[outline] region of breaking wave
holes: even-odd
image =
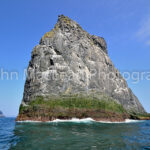
[[[73,118],[69,120],[68,118],[68,120],[58,119],[52,121],[48,121],[45,123],[53,123],[66,122],[81,123],[89,123],[93,122],[102,123],[136,123],[145,121],[143,120],[138,120],[126,119],[125,121],[119,122],[104,121],[95,121],[94,119],[90,118],[79,119],[77,118]],[[31,123],[40,123],[43,121],[37,121],[27,120],[25,121],[16,121],[22,123],[24,122]]]

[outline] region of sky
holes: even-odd
[[[137,96],[147,112],[150,112],[150,39],[150,0],[12,0],[0,0],[0,108],[6,116],[17,116],[20,104],[23,96],[24,84],[25,81],[24,76],[24,71],[28,66],[31,56],[32,49],[39,43],[40,39],[44,34],[52,29],[57,21],[58,15],[63,14],[71,18],[77,22],[87,31],[92,34],[104,37],[107,43],[108,51],[109,55],[115,66],[126,78],[129,86]],[[13,72],[18,72],[18,79],[15,74],[10,74]],[[130,72],[130,80],[129,78],[129,74],[125,72]],[[5,72],[9,73],[6,76]]]

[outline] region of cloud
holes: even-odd
[[[150,45],[150,16],[148,17],[141,22],[141,25],[139,29],[136,34],[137,37],[147,45]]]

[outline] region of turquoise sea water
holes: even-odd
[[[142,150],[146,150],[150,149],[150,121],[137,122],[131,123],[101,123],[89,121],[81,122],[75,121],[77,122],[64,122],[42,123],[33,123],[29,122],[21,123],[15,123],[15,118],[0,118],[0,150],[59,150]]]

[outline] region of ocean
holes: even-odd
[[[150,150],[150,121],[132,121],[128,120],[127,122],[123,123],[114,123],[96,122],[91,119],[82,119],[84,120],[73,119],[72,121],[68,121],[64,122],[59,120],[52,122],[43,123],[39,122],[15,122],[15,118],[0,118],[0,150]]]

